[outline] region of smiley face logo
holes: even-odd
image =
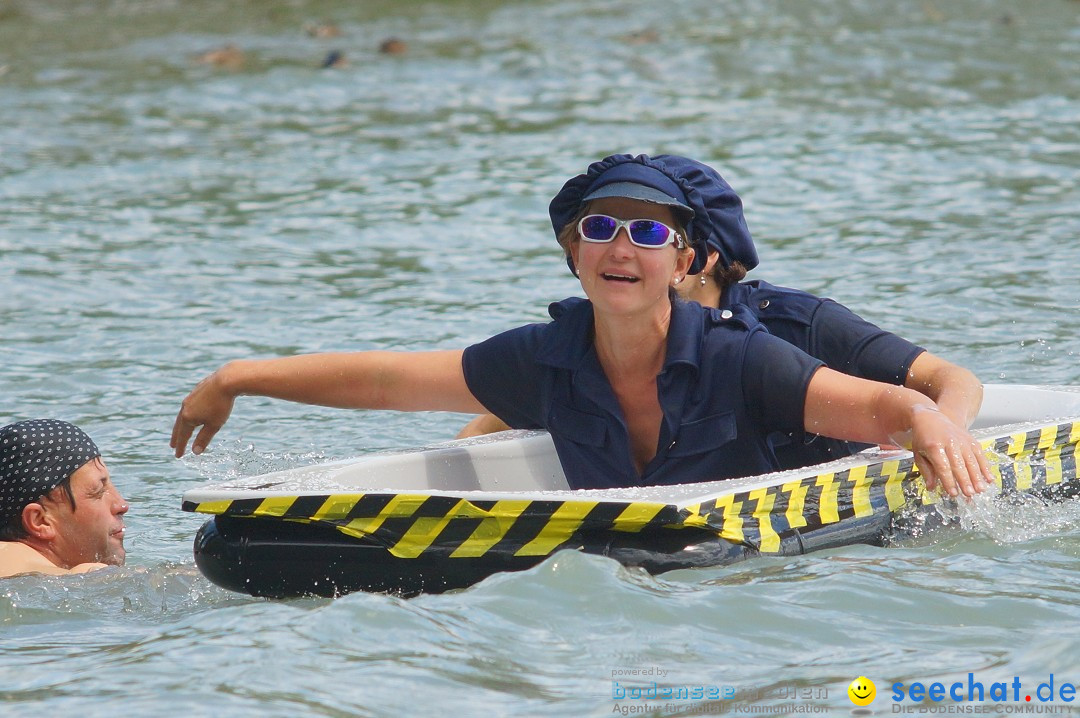
[[[864,676],[859,676],[848,686],[848,696],[854,705],[864,707],[872,703],[876,696],[876,687],[874,683]]]

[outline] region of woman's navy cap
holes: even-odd
[[[737,261],[750,270],[758,264],[758,256],[743,215],[741,198],[713,168],[691,159],[674,155],[636,156],[623,154],[610,156],[592,164],[585,173],[568,180],[549,206],[549,213],[556,236],[572,220],[585,202],[604,197],[624,197],[671,206],[678,218],[685,223],[689,242],[696,250],[694,261],[689,270],[691,274],[701,272],[706,262],[709,249],[719,251],[721,263],[726,267]]]

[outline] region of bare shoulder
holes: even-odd
[[[79,573],[84,573],[100,569],[107,568],[109,564],[94,562],[79,564],[66,571],[66,573],[78,574]]]
[[[36,550],[17,541],[2,541],[0,545],[0,579],[20,575],[34,573],[52,575],[58,575],[70,573],[72,571],[57,566]]]

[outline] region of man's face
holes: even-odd
[[[57,531],[51,550],[70,568],[78,564],[95,562],[122,566],[125,560],[123,515],[128,511],[128,505],[111,481],[107,467],[100,458],[94,458],[72,474],[70,484],[76,507],[73,512],[67,496],[61,487],[54,489],[42,502],[49,512],[55,514],[53,525]]]

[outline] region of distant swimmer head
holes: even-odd
[[[685,227],[690,243],[697,252],[688,273],[696,274],[703,269],[710,249],[718,252],[723,267],[737,262],[748,270],[758,264],[758,255],[743,215],[741,199],[724,179],[712,168],[689,158],[671,155],[612,155],[590,165],[586,172],[567,181],[549,206],[549,213],[557,238],[589,202],[603,197],[622,197],[669,206]]]
[[[86,433],[74,425],[64,421],[48,419],[35,419],[10,424],[0,429],[0,526],[5,526],[21,513],[24,507],[44,496],[63,483],[76,471],[90,461],[100,456],[98,448]]]
[[[344,67],[348,64],[344,54],[342,51],[334,50],[329,52],[328,52],[321,64],[321,68],[339,68]]]

